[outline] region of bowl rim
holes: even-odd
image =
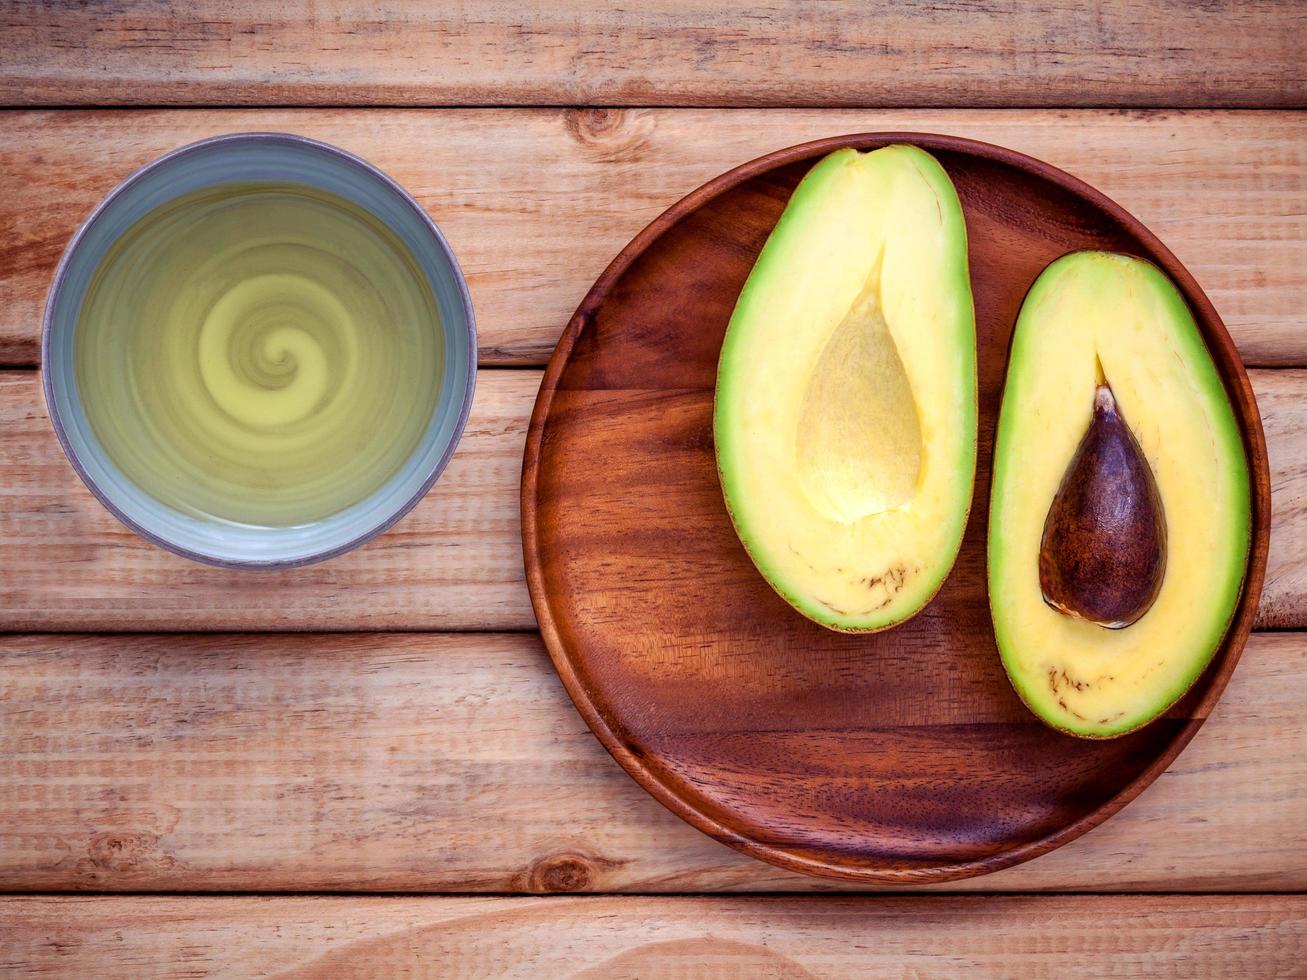
[[[211,136],[167,151],[134,170],[103,197],[70,237],[56,268],[43,312],[40,351],[40,373],[47,414],[65,457],[91,494],[121,523],[146,540],[174,554],[218,568],[275,569],[302,567],[331,559],[360,546],[384,533],[412,510],[441,476],[461,441],[472,408],[478,364],[475,312],[465,274],[442,231],[419,202],[394,178],[362,158],[333,144],[294,133],[271,131],[248,131]],[[464,314],[469,354],[458,418],[447,445],[411,497],[379,521],[341,543],[296,558],[232,558],[206,553],[177,543],[140,524],[120,509],[87,471],[68,438],[54,393],[51,373],[48,369],[55,306],[61,296],[71,261],[86,234],[122,195],[153,171],[176,160],[231,143],[288,144],[335,158],[389,188],[418,218],[453,273]]]

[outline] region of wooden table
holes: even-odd
[[[731,8],[719,1],[409,4],[127,0],[106,5],[0,0],[0,141],[0,629],[0,871],[0,974],[390,973],[406,967],[450,974],[727,975],[1304,975],[1307,971],[1307,520],[1307,114],[1307,7],[1290,1],[986,3],[775,3]],[[949,886],[947,895],[834,896],[837,886],[758,864],[697,834],[645,795],[598,746],[567,700],[539,641],[523,581],[517,494],[525,427],[546,356],[582,293],[621,246],[662,209],[709,177],[763,152],[819,136],[884,129],[947,132],[1004,144],[1071,170],[1140,216],[1188,264],[1215,302],[1248,364],[1264,418],[1274,476],[1274,533],[1257,631],[1217,712],[1170,771],[1116,818],[1077,842],[1023,866]],[[64,462],[47,421],[37,375],[40,312],[55,263],[74,227],[123,175],[165,150],[209,134],[284,129],[331,141],[376,162],[413,192],[445,231],[467,270],[481,328],[477,402],[458,456],[431,495],[394,530],[356,552],[318,567],[270,574],[224,572],[186,562],[141,542],[101,510]]]

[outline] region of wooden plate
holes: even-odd
[[[1188,743],[1225,687],[1251,627],[1265,569],[1270,516],[1267,456],[1253,393],[1234,346],[1209,301],[1175,257],[1131,215],[1079,180],[1022,154],[964,139],[911,133],[842,136],[782,150],[733,170],[691,193],[639,234],[600,277],[565,330],[544,377],[527,438],[522,493],[526,570],[535,611],[553,660],[576,707],[605,746],[638,782],[668,808],[714,838],[784,868],[878,884],[951,880],[996,870],[1050,851],[1102,822],[1145,788]],[[980,405],[979,462],[974,503],[960,558],[940,593],[914,620],[870,637],[841,635],[808,622],[777,596],[751,565],[727,518],[715,468],[711,415],[719,345],[743,281],[795,185],[816,159],[839,147],[871,148],[908,141],[934,153],[955,182],[966,214],[977,319]],[[1048,261],[1080,247],[1143,255],[1164,269],[1185,293],[1227,385],[1244,432],[1254,480],[1253,554],[1236,620],[1211,666],[1184,699],[1161,720],[1116,741],[1088,741],[1057,734],[1032,716],[1010,688],[996,651],[986,599],[984,554],[992,440],[1012,326],[1025,292]]]

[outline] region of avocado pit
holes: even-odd
[[[1161,498],[1152,470],[1118,408],[1109,384],[1101,378],[1096,386],[1092,419],[1074,454],[1051,505],[1043,529],[1038,563],[1041,590],[1046,603],[1064,614],[1111,629],[1125,628],[1140,619],[1158,598],[1166,567],[1166,523]]]

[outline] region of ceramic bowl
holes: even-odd
[[[447,241],[420,205],[391,178],[361,159],[336,147],[300,136],[275,133],[244,133],[210,138],[170,152],[130,175],[102,201],[72,238],[58,266],[45,311],[42,342],[42,375],[49,416],[66,456],[88,488],[113,515],[147,540],[190,559],[225,567],[272,568],[304,565],[340,555],[385,531],[413,507],[438,478],[454,452],[472,406],[477,351],[474,315],[466,283]],[[159,502],[126,477],[99,444],[79,399],[73,355],[80,307],[98,265],[120,235],[152,209],[194,191],[219,184],[272,181],[297,183],[339,195],[374,214],[401,239],[429,284],[441,314],[445,370],[434,411],[418,448],[388,482],[364,500],[319,521],[291,527],[253,527],[195,517]]]

